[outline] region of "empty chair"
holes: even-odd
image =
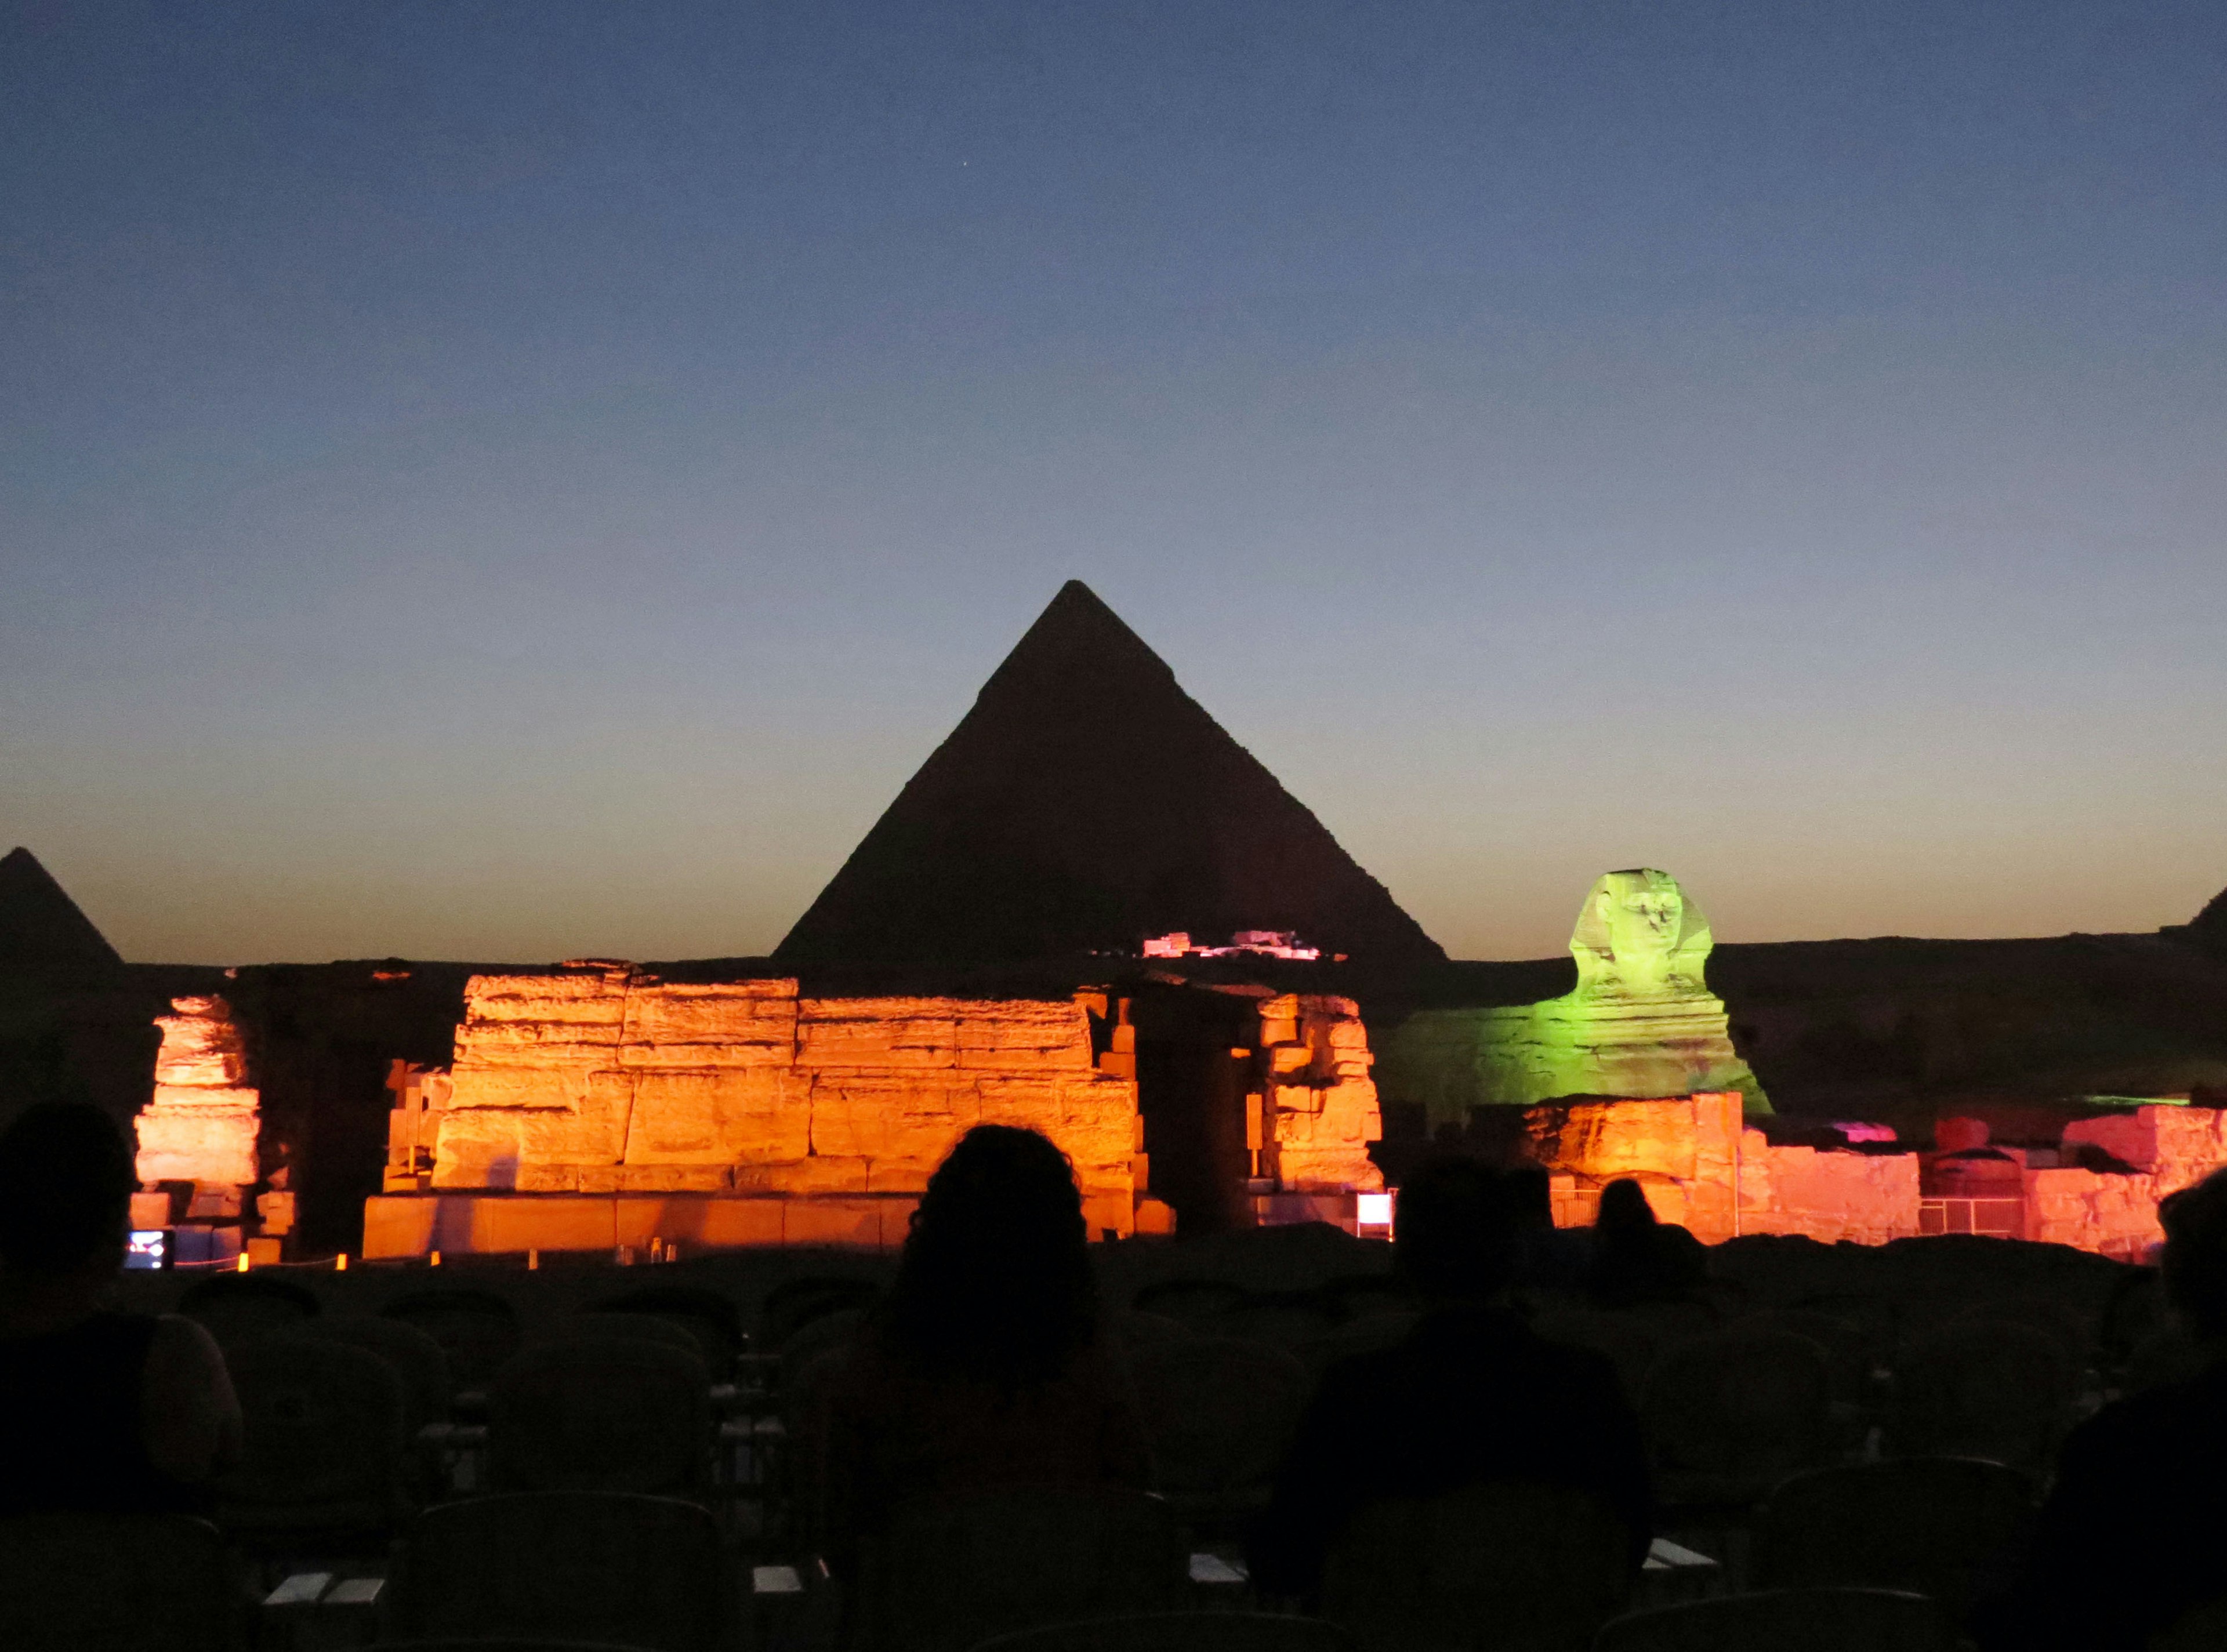
[[[404,1396],[405,1434],[412,1438],[424,1426],[447,1419],[454,1394],[447,1354],[430,1335],[406,1322],[371,1316],[331,1316],[314,1321],[314,1336],[361,1349],[385,1360],[401,1381]]]
[[[402,1382],[385,1359],[322,1337],[268,1335],[232,1350],[227,1360],[244,1419],[241,1459],[217,1482],[220,1524],[251,1547],[274,1552],[322,1552],[375,1547],[406,1510],[402,1477],[405,1404]]]
[[[1085,1489],[1014,1488],[900,1505],[862,1552],[855,1627],[865,1645],[930,1652],[960,1652],[988,1638],[1025,1628],[1119,1615],[1167,1611],[1181,1604],[1188,1585],[1187,1552],[1164,1502],[1120,1487]]]
[[[1959,1621],[1986,1584],[2004,1575],[2033,1519],[2036,1506],[2032,1483],[2020,1471],[1998,1464],[1961,1458],[1909,1458],[1819,1470],[1782,1483],[1765,1503],[1757,1551],[1758,1581],[1769,1587],[1847,1585],[1889,1588],[1930,1595]]]
[[[1352,1652],[1354,1641],[1343,1629],[1318,1619],[1249,1611],[1205,1611],[1124,1616],[1058,1624],[1005,1635],[981,1643],[976,1652]]]
[[[1421,1317],[1419,1311],[1381,1312],[1355,1318],[1296,1346],[1293,1349],[1311,1375],[1318,1377],[1335,1362],[1356,1355],[1377,1351],[1397,1345],[1414,1330]]]
[[[1195,1332],[1181,1322],[1145,1311],[1131,1310],[1107,1315],[1108,1324],[1117,1341],[1128,1347],[1188,1340]]]
[[[688,1353],[705,1363],[709,1381],[710,1362],[699,1339],[680,1324],[661,1317],[634,1312],[583,1311],[572,1315],[564,1321],[557,1334],[559,1339],[616,1337],[653,1343]]]
[[[1335,1331],[1343,1319],[1335,1305],[1310,1292],[1261,1292],[1248,1294],[1244,1299],[1215,1317],[1207,1329],[1216,1335],[1260,1342],[1291,1349]]]
[[[1292,1354],[1264,1344],[1221,1337],[1203,1336],[1134,1348],[1130,1355],[1142,1424],[1159,1489],[1188,1511],[1206,1515],[1239,1512],[1260,1502],[1295,1426],[1310,1385],[1305,1368]]]
[[[448,1355],[452,1381],[463,1390],[483,1390],[501,1366],[517,1351],[522,1339],[517,1312],[509,1302],[491,1292],[469,1287],[453,1287],[412,1292],[386,1303],[380,1311],[381,1317],[412,1325],[432,1337]]]
[[[1869,1589],[1766,1590],[1633,1613],[1606,1624],[1594,1642],[1594,1652],[1950,1652],[1957,1645],[1937,1604],[1918,1594]]]
[[[1897,1455],[1970,1456],[2036,1470],[2045,1464],[2069,1415],[2076,1388],[2071,1362],[2058,1340],[2031,1327],[2006,1322],[1968,1320],[1941,1327],[1913,1342],[1898,1363],[1887,1415],[1886,1443]]]
[[[1828,1381],[1824,1355],[1804,1337],[1769,1330],[1725,1332],[1681,1343],[1663,1354],[1647,1379],[1642,1419],[1659,1471],[1658,1490],[1666,1503],[1720,1507],[1753,1502],[1779,1481],[1822,1461],[1830,1436]]]
[[[706,1510],[680,1500],[605,1493],[552,1492],[490,1496],[432,1508],[421,1516],[402,1547],[389,1593],[392,1633],[405,1637],[487,1641],[533,1638],[677,1652],[700,1652],[718,1642],[728,1623],[731,1604],[716,1525]]]
[[[1494,1481],[1428,1499],[1390,1499],[1363,1505],[1332,1546],[1322,1576],[1322,1614],[1350,1630],[1368,1652],[1421,1652],[1425,1649],[1477,1649],[1481,1652],[1583,1652],[1597,1630],[1625,1605],[1630,1591],[1632,1535],[1624,1521],[1598,1500],[1573,1487]]]
[[[730,1377],[745,1344],[740,1313],[734,1301],[720,1292],[698,1286],[661,1285],[641,1288],[603,1299],[590,1305],[593,1312],[645,1316],[680,1327],[693,1338],[717,1381]]]
[[[1179,1321],[1198,1330],[1211,1330],[1222,1317],[1243,1306],[1249,1294],[1242,1287],[1223,1280],[1179,1279],[1155,1282],[1139,1290],[1132,1298],[1132,1307]]]
[[[0,1645],[17,1652],[230,1652],[244,1644],[242,1602],[221,1538],[208,1523],[182,1515],[73,1514],[22,1516],[0,1522]]]
[[[691,1492],[706,1480],[710,1464],[710,1413],[707,1372],[694,1352],[629,1336],[595,1336],[530,1345],[501,1369],[489,1390],[488,1447],[492,1483],[506,1490],[584,1490],[641,1493]]]
[[[847,1310],[860,1312],[871,1306],[882,1293],[881,1286],[871,1280],[845,1276],[804,1276],[782,1282],[769,1292],[760,1307],[757,1343],[766,1349],[778,1349],[805,1326],[825,1315]]]
[[[301,1329],[322,1311],[318,1298],[302,1285],[264,1273],[220,1272],[196,1279],[180,1295],[176,1311],[200,1323],[220,1345],[227,1350],[260,1335]]]

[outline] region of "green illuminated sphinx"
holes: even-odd
[[[1425,1103],[1433,1124],[1465,1121],[1469,1107],[1483,1105],[1531,1106],[1563,1098],[1669,1098],[1702,1091],[1740,1091],[1749,1113],[1770,1112],[1762,1088],[1731,1044],[1725,1005],[1706,987],[1703,966],[1713,942],[1707,918],[1669,875],[1650,868],[1604,874],[1588,893],[1572,937],[1579,983],[1572,993],[1524,1006],[1418,1012],[1396,1031],[1381,1059],[1377,1085],[1387,1099]]]

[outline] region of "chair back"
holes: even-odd
[[[2046,1465],[2075,1399],[2074,1372],[2060,1342],[2042,1330],[2009,1322],[1961,1320],[1918,1338],[1905,1351],[1896,1369],[1885,1436],[1890,1450],[1899,1455],[1975,1457],[2036,1470]]]
[[[518,1349],[523,1340],[517,1311],[507,1299],[491,1292],[469,1287],[452,1287],[410,1292],[389,1301],[380,1311],[380,1317],[410,1324],[431,1336],[448,1355],[452,1381],[460,1390],[483,1390],[498,1369]]]
[[[1000,1636],[981,1643],[974,1652],[1356,1652],[1355,1642],[1344,1630],[1320,1619],[1248,1611],[1203,1611],[1126,1616],[1053,1625]]]
[[[1633,1313],[1573,1307],[1553,1307],[1539,1312],[1531,1322],[1534,1333],[1548,1343],[1591,1349],[1611,1360],[1627,1399],[1637,1410],[1644,1394],[1646,1382],[1662,1351],[1658,1333]]]
[[[67,1514],[22,1516],[0,1521],[0,1644],[13,1652],[230,1652],[243,1645],[244,1615],[222,1539],[207,1522],[182,1515]]]
[[[493,1496],[435,1508],[423,1514],[401,1548],[391,1591],[392,1627],[398,1636],[482,1642],[534,1638],[674,1652],[703,1652],[718,1643],[728,1625],[731,1603],[716,1522],[705,1509],[680,1500],[618,1494],[568,1491]]]
[[[1582,1652],[1597,1630],[1627,1604],[1630,1587],[1630,1533],[1624,1521],[1594,1498],[1573,1488],[1521,1483],[1479,1484],[1431,1499],[1386,1499],[1362,1507],[1335,1542],[1326,1560],[1322,1588],[1323,1615],[1349,1629],[1367,1652],[1421,1652],[1427,1649],[1488,1649],[1499,1652]]]
[[[871,1306],[881,1294],[881,1287],[871,1280],[850,1276],[801,1276],[782,1282],[769,1292],[761,1304],[755,1344],[767,1349],[779,1349],[807,1324],[826,1314],[845,1311],[862,1312]]]
[[[496,1487],[518,1491],[691,1492],[706,1480],[710,1464],[709,1377],[700,1358],[692,1351],[632,1336],[593,1336],[534,1344],[519,1352],[498,1373],[488,1394],[490,1477]]]
[[[405,1437],[413,1438],[424,1426],[447,1420],[454,1394],[447,1353],[428,1333],[404,1321],[361,1315],[323,1317],[313,1322],[313,1334],[324,1339],[361,1349],[385,1360],[403,1384]]]
[[[1767,1330],[1722,1332],[1683,1343],[1666,1351],[1648,1377],[1641,1413],[1668,1502],[1701,1503],[1742,1503],[1758,1499],[1778,1481],[1822,1462],[1829,1445],[1830,1402],[1825,1355],[1814,1343],[1798,1335]]]
[[[402,1464],[405,1445],[404,1386],[391,1366],[376,1355],[321,1337],[271,1334],[232,1350],[227,1360],[244,1419],[241,1459],[218,1481],[220,1524],[244,1539],[373,1535],[387,1529],[403,1511]]]
[[[1222,1279],[1176,1279],[1158,1281],[1139,1289],[1131,1301],[1133,1308],[1177,1320],[1202,1331],[1211,1331],[1219,1317],[1242,1307],[1250,1294],[1242,1287]]]
[[[646,1286],[590,1304],[592,1311],[651,1317],[687,1331],[711,1368],[715,1381],[731,1376],[737,1358],[744,1351],[746,1342],[737,1303],[722,1293],[702,1286]]]
[[[1798,1589],[1733,1595],[1633,1613],[1606,1624],[1594,1642],[1593,1652],[1952,1652],[1957,1643],[1937,1604],[1920,1595],[1872,1589]]]
[[[1264,1488],[1273,1475],[1294,1429],[1310,1387],[1306,1369],[1293,1354],[1261,1343],[1212,1336],[1133,1347],[1130,1358],[1145,1432],[1161,1491],[1187,1505],[1243,1500]]]
[[[197,1279],[180,1294],[176,1311],[202,1325],[220,1347],[227,1350],[263,1335],[301,1330],[321,1315],[321,1304],[316,1297],[297,1283],[265,1274],[220,1272]]]
[[[865,1645],[916,1652],[960,1652],[993,1636],[1024,1629],[1120,1615],[1165,1611],[1182,1604],[1188,1585],[1186,1550],[1166,1505],[1158,1499],[1120,1488],[1018,1488],[979,1492],[902,1506],[863,1553],[858,1627]]]
[[[604,1337],[638,1340],[688,1352],[705,1363],[709,1381],[710,1360],[700,1340],[686,1327],[667,1317],[641,1312],[590,1311],[575,1313],[564,1321],[558,1335],[565,1339]]]
[[[2036,1517],[2035,1488],[2025,1474],[1999,1464],[1959,1458],[1909,1458],[1818,1470],[1781,1483],[1766,1502],[1757,1543],[1757,1579],[1766,1587],[1868,1586],[1928,1594],[1960,1621],[1985,1584],[2007,1565]]]

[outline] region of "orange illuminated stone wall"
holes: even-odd
[[[1287,1193],[1381,1191],[1382,1174],[1368,1151],[1382,1132],[1366,1029],[1354,999],[1334,996],[1286,994],[1260,1001],[1260,1060],[1268,1110],[1261,1170]]]
[[[225,998],[188,996],[173,1000],[174,1014],[156,1018],[162,1035],[151,1098],[136,1118],[136,1173],[143,1187],[151,1190],[160,1183],[191,1182],[195,1189],[189,1209],[181,1214],[201,1219],[239,1216],[242,1191],[258,1180],[257,1142],[259,1126],[259,1092],[249,1083],[245,1046]],[[159,1227],[170,1219],[167,1212],[142,1220],[135,1207],[134,1222]]]
[[[2164,1237],[2155,1210],[2158,1199],[2195,1183],[2227,1163],[2227,1113],[2208,1108],[2154,1105],[2069,1125],[2063,1136],[2067,1149],[2090,1143],[2132,1168],[2129,1173],[2073,1167],[2031,1169],[2025,1173],[2029,1237],[2136,1260]]]
[[[863,1215],[828,1237],[867,1243],[909,1205],[959,1137],[978,1123],[1013,1124],[1043,1131],[1073,1160],[1093,1228],[1126,1234],[1133,1227],[1139,1113],[1134,1077],[1101,1068],[1085,1007],[1075,1001],[801,998],[794,979],[672,984],[623,966],[547,975],[474,977],[446,1094],[426,1117],[434,1139],[431,1193],[595,1196],[588,1226],[599,1234],[620,1220],[611,1199],[660,1194],[853,1202]],[[732,1237],[702,1233],[702,1243],[798,1242],[788,1228],[814,1218],[737,1209],[716,1218],[737,1229]],[[398,1209],[371,1213],[398,1233],[430,1216]],[[485,1221],[524,1223],[523,1207],[489,1208]]]

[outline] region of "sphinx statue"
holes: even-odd
[[[1382,1057],[1378,1085],[1388,1100],[1424,1102],[1433,1125],[1464,1122],[1469,1107],[1483,1105],[1529,1106],[1571,1098],[1661,1099],[1705,1092],[1739,1091],[1749,1113],[1771,1111],[1761,1086],[1732,1046],[1725,1005],[1706,985],[1704,969],[1713,941],[1706,916],[1672,877],[1656,869],[1609,871],[1597,881],[1585,899],[1569,945],[1579,975],[1575,990],[1560,997],[1517,1006],[1418,1011],[1394,1033]]]

